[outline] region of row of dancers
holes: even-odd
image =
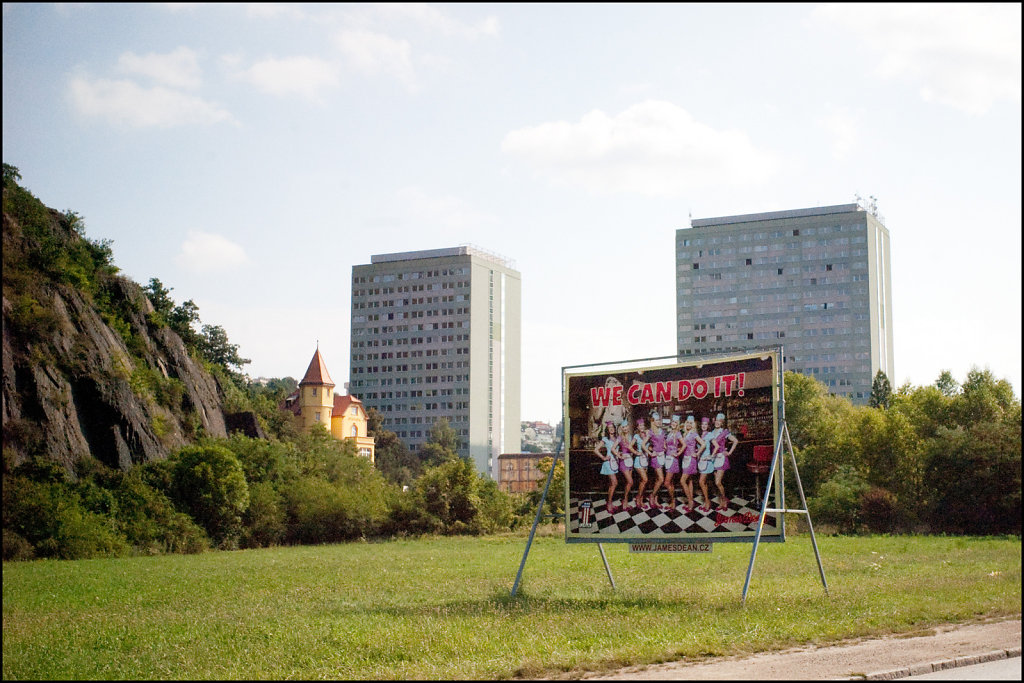
[[[730,468],[729,460],[739,441],[725,426],[725,414],[717,413],[713,430],[709,428],[710,418],[701,418],[701,433],[697,432],[695,418],[690,414],[683,422],[678,414],[666,419],[653,411],[649,430],[643,418],[637,418],[637,433],[632,433],[628,420],[624,420],[617,426],[611,421],[606,422],[601,440],[593,451],[603,462],[600,473],[609,477],[607,509],[610,513],[634,509],[648,510],[652,509],[669,510],[676,506],[675,475],[680,474],[679,481],[687,502],[683,507],[684,513],[694,509],[706,514],[712,512],[712,499],[709,495],[708,476],[713,474],[713,483],[719,495],[717,511],[727,511],[728,503],[723,482],[724,472]],[[620,506],[612,504],[620,473],[625,482]],[[693,475],[699,475],[698,482],[703,498],[700,505],[695,508]],[[640,479],[634,502],[629,499],[633,486],[633,471],[639,475]],[[664,485],[669,495],[669,505],[660,504],[659,491]],[[655,481],[647,497],[645,491],[649,482],[647,468],[653,469]]]

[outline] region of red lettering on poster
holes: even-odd
[[[740,524],[749,525],[759,521],[759,513],[745,513],[730,515],[724,515],[720,512],[716,512],[715,524],[718,525],[733,523],[731,524]]]
[[[682,380],[678,382],[677,399],[680,400],[684,400],[690,396],[692,392],[692,387],[691,383],[687,380]]]
[[[621,405],[621,400],[622,386],[617,386],[613,388],[605,387],[596,387],[591,389],[591,397],[592,405],[605,407],[609,405]]]
[[[648,383],[636,383],[625,389],[621,386],[591,388],[591,404],[596,407],[618,406],[622,404],[624,398],[631,405],[665,403],[675,400],[681,401],[690,398],[703,399],[710,395],[716,397],[731,396],[735,393],[739,396],[744,396],[745,372],[735,373],[693,380],[685,380]]]
[[[706,397],[709,391],[709,386],[707,380],[703,379],[700,379],[693,383],[693,396],[697,399],[702,399]]]

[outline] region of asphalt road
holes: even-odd
[[[923,674],[909,677],[909,680],[956,680],[960,681],[977,680],[991,681],[1000,680],[1021,680],[1022,676],[1021,663],[1021,657],[1014,657],[973,665],[953,668],[927,674]]]
[[[909,635],[864,639],[829,646],[797,648],[780,652],[763,653],[747,657],[729,657],[693,662],[682,661],[642,667],[630,667],[611,673],[581,676],[589,680],[834,680],[892,680],[1016,656],[1019,668],[1021,652],[1021,619],[1014,619],[961,625],[952,624]]]

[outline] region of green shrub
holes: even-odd
[[[63,484],[69,479],[67,470],[61,465],[48,457],[38,455],[16,467],[12,472],[15,476],[27,478],[35,482]]]
[[[484,533],[492,533],[510,530],[515,527],[518,521],[516,501],[508,494],[500,490],[496,481],[481,478],[480,486],[478,494],[481,502],[480,509],[481,527]]]
[[[872,487],[861,495],[860,506],[860,519],[871,533],[891,533],[897,530],[901,525],[899,506],[896,497],[888,490],[878,487]]]
[[[358,488],[331,482],[321,478],[306,476],[292,482],[282,490],[287,512],[288,525],[286,540],[291,543],[316,544],[353,540],[374,533],[384,518],[385,512],[382,500],[376,501],[366,496]]]
[[[56,511],[57,523],[56,533],[51,539],[56,542],[56,556],[62,559],[82,559],[101,556],[120,556],[128,554],[130,547],[126,540],[115,528],[114,520],[83,509],[73,497],[59,503]]]
[[[51,307],[41,303],[35,298],[27,294],[21,294],[15,299],[10,314],[10,322],[21,334],[29,338],[42,340],[47,338],[55,332],[58,326],[57,318]]]
[[[3,489],[4,528],[20,536],[33,545],[38,556],[66,559],[82,559],[91,557],[126,554],[129,547],[124,537],[115,530],[112,520],[83,508],[80,497],[66,483],[34,481],[22,476],[5,477]]]
[[[197,553],[209,548],[210,542],[205,532],[186,515],[175,510],[169,498],[159,489],[147,484],[147,479],[170,486],[170,468],[164,460],[135,468],[120,476],[113,493],[116,499],[119,512],[118,524],[121,531],[138,552],[145,554],[158,554],[166,552]]]
[[[978,424],[967,429],[939,427],[936,437],[928,442],[926,474],[930,497],[926,512],[932,531],[971,535],[1009,533],[1020,535],[1021,529],[1021,426],[1018,421],[1014,424]]]
[[[831,478],[821,484],[816,495],[808,500],[809,510],[814,521],[833,525],[842,533],[856,533],[860,527],[861,498],[870,488],[863,476],[849,467],[843,466]]]
[[[297,453],[293,445],[280,442],[248,437],[243,434],[237,433],[219,443],[233,452],[238,459],[242,467],[247,481],[251,487],[257,482],[276,482],[285,476],[287,461],[296,459]]]
[[[497,530],[510,528],[515,519],[515,509],[512,500],[497,488],[496,484],[478,474],[473,463],[467,459],[457,458],[429,469],[417,480],[413,489],[417,503],[427,515],[436,519],[442,533],[450,535],[465,534],[479,534]]]
[[[217,445],[203,445],[183,448],[173,458],[172,500],[204,528],[213,540],[219,544],[237,536],[241,529],[241,516],[249,505],[248,487],[240,462],[229,449]]]
[[[387,502],[388,514],[381,528],[383,534],[391,536],[398,536],[430,534],[441,533],[443,529],[442,521],[424,509],[420,495],[414,490],[404,491],[395,487],[390,487],[386,498]]]
[[[2,539],[2,559],[5,561],[16,561],[34,559],[35,553],[32,544],[19,534],[4,527]]]
[[[259,481],[252,484],[249,489],[250,497],[249,506],[243,517],[242,546],[252,548],[275,546],[284,540],[286,529],[286,518],[282,497],[275,489],[272,483],[265,481]]]

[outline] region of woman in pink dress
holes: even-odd
[[[683,444],[680,465],[680,482],[687,499],[687,503],[683,508],[683,512],[689,512],[694,506],[694,485],[691,477],[698,472],[697,465],[698,455],[704,446],[704,442],[697,432],[694,417],[690,414],[684,423]]]
[[[725,417],[724,413],[718,413],[715,420],[715,429],[711,432],[712,452],[714,459],[714,483],[719,493],[719,505],[716,509],[720,511],[726,511],[729,507],[723,483],[724,472],[730,468],[729,458],[738,444],[738,439],[725,426]]]
[[[701,438],[704,444],[700,451],[697,464],[699,475],[699,484],[703,497],[702,503],[697,509],[699,512],[707,514],[711,512],[711,504],[707,484],[707,475],[714,471],[713,462],[711,437],[710,420],[707,416],[701,418]]]
[[[665,452],[665,439],[666,435],[663,429],[660,416],[656,411],[651,414],[652,426],[649,439],[650,465],[655,474],[655,482],[650,494],[650,507],[660,509],[658,494],[664,480]]]
[[[671,420],[670,429],[665,439],[665,484],[669,492],[669,506],[662,506],[662,510],[670,510],[676,506],[674,475],[680,472],[678,456],[683,444],[680,429],[680,419],[679,415],[674,415]]]

